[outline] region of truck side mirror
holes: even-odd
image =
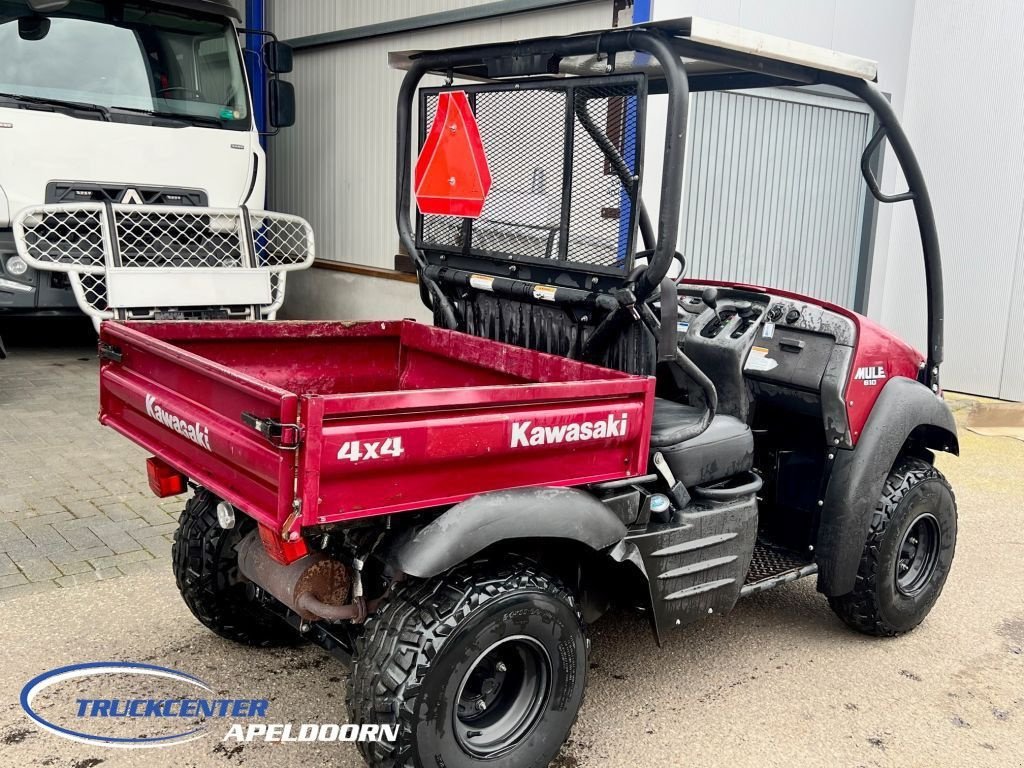
[[[293,67],[293,53],[292,48],[288,45],[275,40],[270,40],[263,47],[263,57],[266,69],[271,73],[278,74],[288,73],[292,71]]]
[[[296,112],[294,88],[292,84],[274,77],[268,84],[268,121],[274,129],[292,126],[295,122],[295,116]]]

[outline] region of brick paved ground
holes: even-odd
[[[145,453],[122,437],[98,424],[98,365],[93,346],[61,348],[11,348],[11,356],[0,364],[0,601],[26,593],[112,578],[152,568],[167,568],[173,531],[183,498],[157,499],[148,489],[144,466]]]

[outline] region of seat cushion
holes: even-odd
[[[751,469],[753,465],[753,436],[748,425],[732,416],[717,414],[704,432],[695,437],[682,442],[652,450],[659,450],[677,479],[686,487],[709,484]],[[655,402],[652,437],[658,443],[658,435],[666,435],[685,424],[697,424],[704,414],[702,409],[659,398]]]

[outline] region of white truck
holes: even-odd
[[[310,226],[298,217],[264,211],[266,163],[235,23],[239,12],[226,0],[106,0],[0,0],[0,313],[74,313],[76,304],[98,324],[101,319],[272,318],[283,301],[286,271],[308,267],[315,254]],[[270,76],[265,91],[268,125],[274,130],[294,123],[294,91],[278,74],[291,70],[291,50],[268,33],[254,32],[266,41],[257,57]]]

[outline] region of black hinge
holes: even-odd
[[[119,363],[123,360],[123,351],[118,347],[105,342],[100,342],[98,346],[98,351],[100,359],[107,360]]]
[[[301,426],[297,424],[286,424],[271,418],[260,418],[250,412],[242,412],[241,417],[242,422],[258,432],[272,444],[276,447],[287,450],[296,450],[301,442]]]

